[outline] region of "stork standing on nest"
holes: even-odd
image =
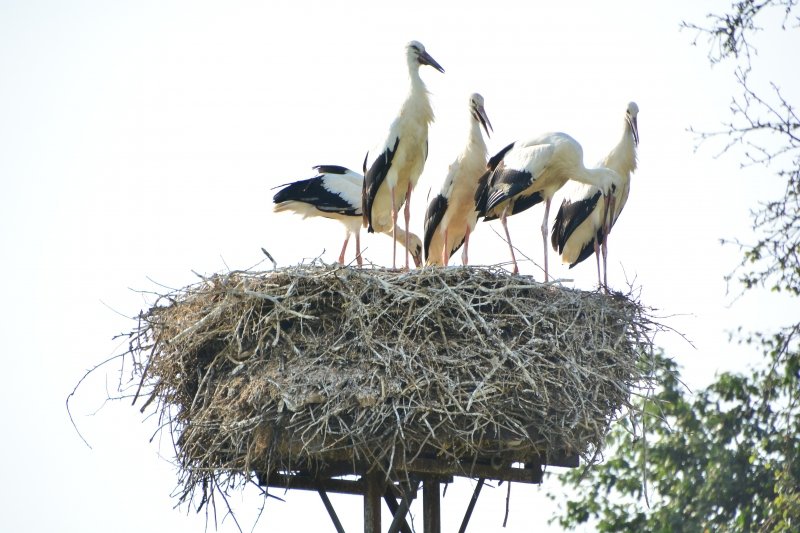
[[[465,266],[468,262],[468,247],[469,237],[477,222],[474,198],[478,181],[486,170],[487,148],[481,129],[482,126],[488,137],[492,128],[484,107],[484,98],[479,93],[474,93],[469,98],[470,126],[467,144],[464,150],[451,165],[440,192],[429,204],[425,219],[424,249],[426,264],[447,266],[451,255],[463,244],[462,262]]]
[[[405,204],[404,212],[406,236],[408,236],[410,213],[410,196],[423,170],[428,152],[428,128],[434,117],[427,89],[419,74],[419,66],[428,65],[443,73],[444,69],[427,53],[423,45],[415,40],[406,44],[406,55],[410,80],[409,93],[397,116],[391,124],[384,140],[372,151],[367,153],[364,162],[364,177],[362,200],[363,222],[370,233],[374,231],[385,232],[392,231],[395,242],[393,246],[393,268],[396,268],[397,221],[399,208]],[[408,269],[408,242],[406,241],[405,269]]]
[[[597,262],[598,285],[607,288],[607,246],[608,234],[619,216],[629,197],[631,173],[636,170],[637,162],[636,150],[639,142],[638,119],[639,108],[635,102],[630,102],[627,106],[622,137],[617,144],[598,165],[613,170],[620,176],[621,184],[612,191],[608,205],[597,186],[575,183],[562,203],[556,216],[551,236],[551,245],[561,256],[563,262],[573,267],[587,258],[594,252]],[[601,282],[600,254],[603,259],[603,278]]]
[[[500,218],[511,253],[514,274],[519,272],[507,225],[507,217],[521,212],[541,202],[545,201],[545,210],[541,230],[544,248],[544,263],[545,281],[549,281],[548,264],[548,219],[551,202],[555,193],[569,180],[597,186],[608,196],[613,184],[619,181],[619,177],[613,170],[606,168],[587,169],[584,165],[582,147],[575,139],[564,133],[554,131],[526,141],[518,141],[510,144],[489,160],[487,173],[481,178],[475,198],[478,212],[486,221]]]
[[[339,259],[339,264],[344,264],[344,256],[351,235],[355,235],[356,247],[356,258],[358,265],[362,267],[362,259],[360,247],[360,231],[362,222],[361,199],[363,176],[345,167],[334,165],[320,165],[312,168],[318,173],[314,178],[298,181],[284,185],[273,197],[274,212],[293,211],[304,218],[317,216],[337,220],[345,226],[346,235]],[[407,246],[416,266],[421,266],[422,250],[422,242],[417,235],[409,234],[398,228],[395,237]]]

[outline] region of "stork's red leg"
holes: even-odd
[[[345,252],[350,238],[350,232],[348,231],[342,248],[341,251],[338,262],[343,265],[344,265]]]
[[[406,234],[405,235],[405,270],[408,271],[409,269],[409,253],[408,249],[409,245],[409,236],[410,208],[411,186],[409,183],[406,193],[406,197],[404,213]]]
[[[616,198],[611,194],[608,204],[608,213],[604,221],[605,230],[602,247],[604,278],[604,285],[608,293],[607,270],[607,245],[611,227],[613,222],[613,216],[615,208],[615,204]]]
[[[543,221],[541,229],[544,247],[544,260],[545,282],[549,281],[548,266],[548,238],[547,240],[548,232],[548,224],[549,212],[551,203],[551,199],[547,199],[545,205],[545,212]]]
[[[393,226],[392,227],[393,253],[393,269],[396,269],[396,234],[397,222],[398,214],[394,194],[394,188],[391,186],[389,192],[391,197],[392,219]]]
[[[360,229],[356,234],[356,253],[357,263],[359,267],[363,267],[363,260],[361,255],[360,242]]]
[[[447,266],[449,261],[448,232],[448,228],[445,228],[443,240],[442,252],[441,256],[442,262],[442,266]]]
[[[467,226],[465,236],[464,245],[464,249],[462,253],[462,262],[465,267],[468,263],[468,246],[470,234],[470,228],[468,224]]]
[[[507,206],[501,217],[501,222],[505,231],[506,236],[509,247],[511,254],[513,265],[513,274],[518,274],[519,271],[514,252],[513,246],[511,242],[510,237],[509,231],[507,225],[507,219],[506,215],[509,208]]]
[[[607,271],[607,245],[608,235],[606,234],[604,238],[602,246],[603,266],[603,285],[605,288],[606,292],[608,292]]]
[[[594,252],[596,259],[597,267],[598,283],[598,287],[602,287],[603,285],[601,277],[601,271],[600,262],[601,258],[600,253],[601,255],[600,245],[597,238],[596,239],[596,235],[593,242],[594,246]]]

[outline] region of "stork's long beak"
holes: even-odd
[[[427,65],[431,66],[443,74],[445,72],[443,68],[439,65],[437,61],[430,56],[427,52],[428,51],[424,51],[419,54],[419,62],[423,65]]]
[[[485,107],[479,104],[476,108],[477,117],[480,123],[483,127],[488,137],[490,137],[490,130],[493,131],[492,125],[484,108]]]
[[[414,262],[416,268],[420,268],[422,265],[421,250],[417,251],[415,251],[410,253],[411,256]]]
[[[635,145],[639,145],[639,139],[638,124],[637,117],[633,117],[628,114],[627,120],[631,128],[634,138]]]

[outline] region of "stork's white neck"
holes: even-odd
[[[460,158],[462,164],[474,164],[480,167],[485,166],[488,155],[488,150],[481,128],[480,123],[476,120],[474,116],[470,115],[470,127],[466,146]]]
[[[468,140],[468,145],[476,147],[474,148],[485,156],[488,152],[487,147],[481,128],[480,122],[472,116],[470,121],[471,125]]]
[[[433,122],[434,116],[427,88],[419,73],[420,66],[418,62],[409,60],[409,71],[410,85],[408,95],[403,105],[403,113],[410,113],[426,123]]]
[[[600,165],[616,171],[622,177],[629,178],[630,174],[635,171],[637,166],[636,153],[636,146],[631,124],[625,119],[622,137],[617,144],[609,153]]]
[[[399,224],[396,228],[395,237],[395,239],[399,244],[404,245],[405,243],[406,232]],[[391,235],[393,231],[389,230],[388,234]]]
[[[580,181],[589,185],[593,185],[605,193],[611,191],[611,185],[618,187],[621,185],[620,180],[615,170],[614,170],[609,167],[598,167],[596,168],[587,168],[584,176],[578,177],[574,177],[575,181]]]
[[[425,86],[421,78],[419,72],[420,68],[420,64],[416,58],[408,57],[408,70],[412,85],[412,89],[415,84],[419,84],[424,90]]]

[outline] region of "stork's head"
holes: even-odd
[[[629,102],[626,112],[626,122],[630,128],[633,136],[635,143],[638,147],[639,141],[638,125],[637,118],[639,110],[638,105],[634,102]]]
[[[409,65],[427,65],[431,66],[442,73],[444,73],[444,69],[426,52],[424,45],[417,41],[410,41],[406,46],[407,56]]]
[[[471,114],[474,119],[482,125],[487,135],[487,137],[490,136],[490,130],[493,130],[492,126],[489,120],[484,107],[484,98],[478,93],[473,93],[470,97],[469,105]]]
[[[412,233],[408,233],[408,243],[409,241],[408,250],[409,254],[411,255],[415,265],[418,268],[422,266],[422,242],[420,238],[416,235]]]

